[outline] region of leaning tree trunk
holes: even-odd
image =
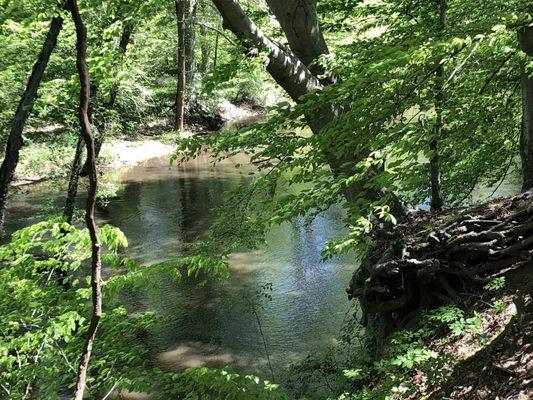
[[[51,20],[49,30],[44,43],[26,86],[26,88],[20,101],[14,117],[5,152],[5,157],[0,170],[0,232],[2,232],[4,227],[6,206],[9,187],[11,183],[18,163],[20,150],[23,145],[22,133],[26,122],[29,116],[47,65],[51,55],[56,45],[58,37],[63,25],[63,20],[60,16]]]
[[[300,61],[305,64],[314,75],[318,76],[322,74],[323,70],[318,63],[312,63],[320,57],[329,53],[329,50],[322,33],[318,19],[317,8],[317,0],[266,0],[269,6],[280,24],[289,44],[290,48]],[[331,80],[325,79],[323,83],[328,84]]]
[[[316,10],[316,0],[305,0],[301,1],[291,0],[269,0],[269,4],[281,25],[294,52],[282,45],[269,39],[254,23],[246,14],[235,0],[212,0],[223,19],[223,27],[229,29],[240,39],[249,45],[267,51],[269,61],[266,69],[273,78],[295,102],[301,102],[301,97],[311,92],[324,89],[324,85],[332,82],[332,78],[320,80],[316,76],[308,66],[321,55],[327,53],[327,48],[319,26]],[[357,156],[348,152],[339,156],[335,154],[327,147],[322,150],[334,177],[353,175],[355,167],[360,157],[364,157],[367,153]],[[342,187],[342,193],[348,202],[355,203],[359,198],[364,197],[372,201],[380,199],[383,195],[381,190],[368,188],[363,180]],[[313,133],[317,135],[343,111],[337,107],[325,107],[313,114],[307,116],[308,123]],[[406,206],[396,197],[392,196],[391,208],[394,214],[400,219],[404,218],[407,214]]]
[[[101,272],[100,245],[94,214],[98,185],[94,141],[91,130],[88,113],[90,94],[90,87],[88,69],[86,61],[87,54],[87,31],[79,12],[76,0],[68,0],[68,4],[76,29],[76,42],[77,54],[76,61],[80,82],[80,97],[79,118],[83,137],[87,150],[87,154],[91,167],[89,177],[89,187],[86,210],[86,223],[90,234],[92,255],[91,262],[91,283],[93,308],[91,320],[87,333],[86,342],[80,359],[74,396],[76,400],[82,400],[84,392],[88,367],[97,329],[102,313]]]
[[[533,77],[527,73],[524,63],[521,63],[522,108],[522,123],[520,141],[520,151],[522,163],[522,168],[523,182],[522,189],[525,191],[533,188]],[[533,27],[524,27],[518,31],[518,37],[521,49],[530,57],[533,57]]]
[[[440,143],[443,136],[444,125],[443,121],[444,101],[444,68],[443,61],[441,58],[435,72],[435,106],[436,120],[434,128],[434,136],[430,143],[430,148],[433,152],[433,156],[430,161],[431,189],[431,211],[441,211],[443,206],[442,184],[441,183],[442,173],[441,158]],[[447,0],[436,0],[436,4],[438,9],[439,23],[439,29],[438,36],[442,38],[443,32],[446,26]]]
[[[175,120],[174,127],[176,131],[183,132],[184,128],[184,110],[185,88],[185,16],[186,0],[175,0],[175,5],[177,22],[178,40],[178,50],[177,67],[178,73],[177,82],[176,103]]]

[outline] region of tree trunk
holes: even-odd
[[[96,159],[98,159],[101,149],[105,141],[108,121],[105,115],[103,117],[99,118],[94,122],[98,132],[98,135],[95,139],[95,153]],[[133,25],[129,24],[124,24],[119,46],[120,56],[120,61],[122,62],[125,56],[127,50],[127,46],[129,45],[133,31]],[[109,99],[104,105],[104,110],[110,110],[114,109],[116,101],[119,91],[120,83],[117,77],[115,77],[115,81],[111,89]],[[87,159],[80,171],[80,176],[84,177],[89,175],[90,166]],[[118,73],[120,69],[119,65],[116,72]]]
[[[127,48],[131,40],[131,36],[135,27],[131,24],[127,23],[124,24],[119,44],[120,58],[120,63],[123,62],[127,51]],[[120,85],[120,81],[116,78],[114,84],[111,90],[110,97],[105,106],[114,107],[118,93]],[[117,68],[117,74],[121,68],[120,64]]]
[[[192,91],[196,69],[196,61],[195,57],[196,39],[195,30],[196,22],[197,0],[189,0],[189,1],[185,24],[185,63],[186,79]]]
[[[216,70],[218,58],[219,44],[219,39],[220,33],[218,32],[216,32],[215,42],[214,57],[213,66]]]
[[[178,42],[178,60],[177,64],[178,70],[177,85],[175,122],[174,127],[176,131],[183,132],[184,128],[184,110],[185,88],[185,31],[185,16],[186,0],[175,0],[176,16],[177,20]]]
[[[80,174],[82,157],[83,153],[83,146],[84,144],[83,139],[81,134],[77,143],[75,154],[72,165],[71,170],[64,211],[64,215],[66,218],[68,223],[72,224],[73,217],[75,206],[75,201],[77,194],[79,180]]]
[[[526,191],[533,188],[533,77],[526,70],[525,64],[522,62],[520,67],[521,71],[522,101],[522,123],[520,141],[520,152],[522,163],[522,175],[523,179],[522,190]],[[524,27],[518,31],[518,39],[520,44],[521,50],[525,52],[529,57],[533,57],[533,27]]]
[[[87,45],[87,31],[79,12],[76,0],[68,0],[68,4],[76,29],[76,46],[77,52],[76,63],[80,81],[80,96],[79,117],[82,134],[87,150],[87,157],[91,167],[89,175],[89,188],[86,209],[86,223],[91,239],[91,281],[93,309],[90,323],[87,333],[87,338],[79,364],[76,387],[74,396],[75,400],[83,400],[87,371],[98,326],[102,313],[101,272],[100,245],[94,214],[98,187],[98,183],[94,141],[89,120],[89,111],[90,88],[88,69],[86,61]]]
[[[202,37],[200,49],[201,55],[199,64],[197,69],[201,73],[206,75],[209,70],[210,56],[211,52],[207,36],[207,28],[203,25],[199,27],[200,32],[200,36]]]
[[[302,62],[306,65],[315,76],[319,76],[323,73],[323,69],[317,64],[312,65],[312,62],[317,60],[321,56],[328,54],[329,50],[322,33],[319,22],[317,12],[317,0],[267,0],[268,5],[276,17],[284,32],[291,50],[298,58]],[[324,83],[330,83],[326,79]]]
[[[431,186],[431,211],[436,212],[441,211],[443,206],[443,199],[441,181],[442,175],[442,171],[440,147],[440,142],[443,136],[444,125],[442,115],[444,107],[444,67],[440,59],[439,64],[436,69],[435,74],[435,104],[436,120],[434,128],[434,136],[430,144],[430,148],[433,152],[433,156],[430,162]],[[438,36],[441,37],[446,26],[447,0],[436,0],[436,5],[438,10],[439,20],[439,29]]]
[[[12,181],[14,173],[18,163],[20,150],[23,145],[22,133],[26,122],[29,116],[48,62],[57,42],[57,39],[62,28],[63,20],[60,16],[51,20],[49,30],[44,43],[27,84],[15,114],[7,143],[4,160],[0,169],[0,232],[3,231],[5,220],[5,212],[9,187]]]
[[[299,60],[291,51],[279,44],[275,43],[268,38],[263,33],[245,13],[236,1],[232,0],[212,0],[223,18],[223,27],[229,29],[239,38],[248,41],[250,45],[259,48],[265,48],[268,52],[269,62],[267,66],[267,70],[276,81],[287,93],[294,101],[299,102],[302,96],[316,90],[321,90],[323,86],[302,61]]]
[[[213,0],[223,19],[223,27],[231,30],[237,37],[246,41],[249,46],[267,50],[269,62],[266,69],[273,78],[287,93],[296,102],[300,102],[302,96],[316,90],[322,90],[325,84],[330,83],[331,79],[320,81],[307,66],[305,62],[301,60],[290,50],[279,43],[275,43],[267,37],[263,33],[246,14],[235,0]],[[316,1],[307,0],[303,2],[305,12],[301,13],[294,1],[283,2],[288,7],[282,6],[281,0],[269,0],[273,11],[277,9],[276,17],[286,32],[287,38],[292,48],[301,53],[302,57],[309,63],[328,51],[316,18]],[[327,147],[322,150],[332,172],[335,177],[341,175],[350,176],[354,173],[353,169],[358,162],[358,157],[353,154],[335,155]],[[383,191],[365,187],[365,182],[360,181],[342,188],[343,195],[349,203],[354,203],[362,196],[372,200],[377,200],[383,195]],[[322,129],[343,111],[339,108],[331,106],[322,109],[312,115],[307,116],[308,123],[313,133],[319,135]],[[407,210],[404,204],[397,198],[393,196],[391,208],[397,217],[401,219],[407,215]],[[291,14],[289,5],[295,10],[297,14]],[[299,37],[297,27],[303,27]],[[298,43],[303,38],[305,43]],[[367,154],[361,154],[361,158]]]

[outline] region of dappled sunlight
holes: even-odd
[[[233,356],[227,353],[223,353],[220,348],[213,345],[205,344],[198,342],[186,342],[172,350],[161,353],[157,356],[157,360],[165,368],[175,371],[181,371],[188,368],[211,367],[221,368],[232,363],[234,360]]]

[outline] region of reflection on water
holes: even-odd
[[[351,257],[339,258],[322,262],[320,255],[324,243],[342,232],[342,211],[333,209],[307,226],[300,218],[275,228],[268,234],[266,246],[259,250],[234,254],[230,257],[231,277],[223,282],[210,282],[201,288],[191,282],[179,283],[168,280],[159,281],[157,290],[125,290],[122,296],[130,313],[152,310],[165,317],[165,324],[149,332],[144,339],[153,350],[153,358],[166,368],[177,369],[194,366],[220,366],[228,364],[241,371],[269,375],[265,353],[257,322],[245,305],[254,300],[259,286],[270,281],[273,285],[272,301],[265,301],[257,308],[271,359],[276,368],[283,366],[329,344],[338,333],[349,304],[344,290],[356,265]],[[185,244],[203,238],[214,217],[210,209],[222,202],[223,193],[248,180],[248,171],[236,170],[232,164],[243,161],[233,159],[212,169],[207,159],[200,158],[184,165],[169,167],[167,159],[155,159],[120,173],[113,178],[122,184],[117,199],[111,200],[105,212],[99,212],[100,223],[111,223],[125,232],[130,244],[126,255],[147,265],[180,256]],[[8,228],[12,230],[35,221],[33,215],[49,198],[61,205],[62,197],[45,187],[16,194],[9,212],[19,217]]]

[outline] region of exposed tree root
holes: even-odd
[[[350,298],[358,297],[364,314],[363,323],[373,331],[378,353],[382,342],[392,331],[406,327],[419,311],[437,306],[449,301],[458,301],[461,295],[478,289],[493,278],[521,268],[531,268],[533,264],[533,190],[502,202],[463,210],[458,215],[421,213],[415,216],[415,220],[396,226],[392,232],[376,238],[375,243],[367,258],[355,274],[347,291]]]

